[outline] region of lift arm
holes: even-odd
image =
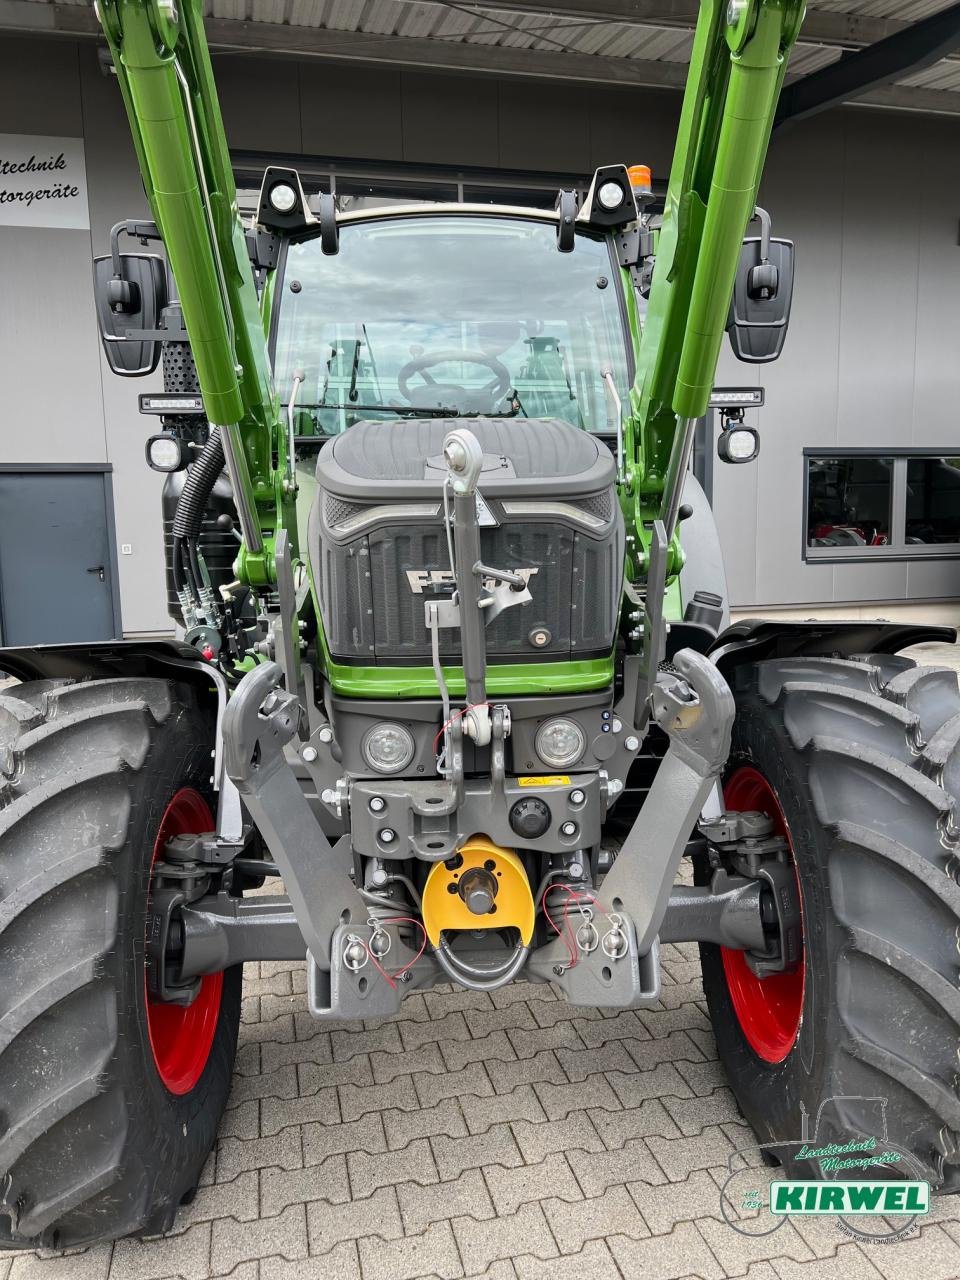
[[[237,206],[235,184],[204,31],[200,0],[98,0],[97,9],[110,49],[128,116],[148,200],[164,243],[177,288],[209,423],[219,426],[244,538],[237,566],[246,581],[263,585],[275,579],[272,550],[279,521],[296,537],[292,495],[284,491],[285,441],[253,275]]]
[[[701,0],[653,275],[627,429],[628,487],[635,500],[637,528],[657,515],[663,520],[668,541],[673,536],[695,421],[707,411],[746,225],[754,210],[758,187],[789,53],[797,37],[804,12],[804,0]]]

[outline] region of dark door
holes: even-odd
[[[25,472],[0,472],[0,637],[6,646],[103,640],[116,636],[113,571],[106,478],[102,472]]]

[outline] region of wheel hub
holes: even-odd
[[[159,1000],[150,995],[146,972],[144,977],[148,1036],[155,1065],[161,1080],[170,1092],[177,1095],[189,1093],[199,1082],[208,1061],[218,1023],[223,985],[223,973],[207,974],[201,979],[196,996],[190,1004],[184,1005]],[[192,788],[180,788],[165,809],[158,828],[151,860],[151,872],[169,840],[178,835],[211,830],[215,824],[209,807],[201,795]]]
[[[805,963],[801,922],[799,937],[799,957],[791,969],[760,977],[751,967],[743,951],[721,947],[721,957],[730,998],[741,1029],[751,1048],[763,1061],[773,1064],[783,1061],[790,1053],[798,1036],[802,1019],[805,985]],[[772,819],[775,832],[787,842],[799,897],[799,881],[796,875],[795,853],[789,829],[775,792],[765,776],[751,766],[742,766],[733,773],[724,788],[724,806],[729,811],[759,811]]]

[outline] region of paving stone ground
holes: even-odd
[[[718,1189],[731,1151],[754,1142],[726,1087],[704,1006],[696,947],[686,944],[663,947],[663,998],[658,1007],[609,1015],[568,1005],[549,987],[518,983],[490,996],[442,988],[408,997],[398,1018],[380,1024],[320,1026],[307,1013],[301,963],[248,965],[234,1087],[218,1141],[193,1204],[181,1211],[175,1231],[162,1239],[122,1241],[66,1256],[23,1254],[0,1260],[0,1280],[202,1280],[230,1275],[235,1280],[455,1280],[484,1276],[492,1280],[670,1280],[745,1277],[749,1280],[956,1280],[960,1275],[960,1207],[943,1201],[912,1239],[883,1247],[854,1243],[825,1220],[802,1219],[767,1237],[746,1239],[722,1221]]]

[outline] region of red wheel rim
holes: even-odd
[[[749,967],[742,951],[721,947],[722,963],[733,1007],[744,1035],[754,1052],[763,1060],[772,1064],[782,1062],[794,1047],[799,1031],[803,1009],[805,978],[805,958],[802,952],[799,965],[791,972],[758,978]],[[776,832],[784,838],[793,852],[793,844],[783,811],[768,780],[754,767],[742,766],[735,771],[724,787],[724,807],[731,811],[757,810],[765,813],[774,820]]]
[[[156,1069],[164,1085],[173,1094],[184,1095],[194,1088],[202,1075],[210,1054],[216,1030],[222,994],[223,973],[203,976],[197,998],[187,1007],[154,1000],[147,994],[147,1020],[149,1040]],[[215,823],[206,801],[193,788],[181,788],[171,799],[160,821],[151,861],[151,869],[169,839],[179,834],[211,831]]]

